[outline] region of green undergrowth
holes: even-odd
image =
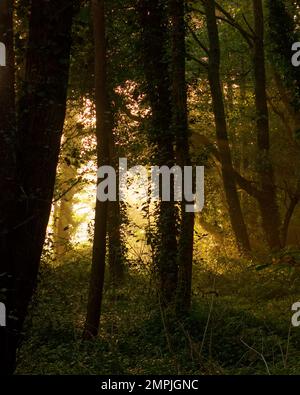
[[[115,290],[106,284],[100,334],[94,341],[83,341],[82,334],[86,307],[89,276],[89,258],[74,256],[57,265],[43,265],[41,272],[37,295],[31,307],[24,334],[24,342],[19,352],[17,374],[95,374],[198,374],[202,375],[215,374],[300,374],[300,328],[291,328],[291,305],[299,299],[300,292],[290,278],[274,274],[248,269],[232,276],[219,275],[214,277],[212,293],[212,273],[196,270],[196,284],[194,288],[193,307],[190,316],[179,320],[171,312],[163,311],[158,305],[153,282],[144,274],[129,271],[125,284]]]

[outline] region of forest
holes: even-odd
[[[300,0],[0,0],[0,375],[300,375]]]

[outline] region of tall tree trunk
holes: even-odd
[[[20,340],[20,335],[28,307],[35,288],[41,255],[51,208],[60,143],[65,115],[69,62],[73,1],[69,0],[62,2],[58,0],[49,1],[43,0],[33,0],[31,7],[28,49],[26,55],[26,67],[24,84],[21,94],[19,109],[18,133],[17,138],[16,205],[14,214],[11,219],[13,223],[12,230],[9,235],[8,245],[13,246],[11,250],[10,271],[12,275],[7,304],[7,327],[9,335],[7,347],[8,353],[0,356],[6,367],[6,371],[12,373],[14,369],[16,349]]]
[[[92,4],[94,35],[95,57],[95,83],[96,117],[97,157],[98,167],[110,165],[110,155],[109,150],[111,126],[109,110],[110,112],[107,90],[106,42],[105,13],[105,0],[93,0]],[[108,201],[102,202],[97,199],[96,206],[92,266],[86,319],[84,333],[84,338],[92,338],[98,335],[100,321],[105,271],[106,249],[107,223],[108,217]]]
[[[171,66],[172,78],[172,127],[176,136],[176,162],[182,169],[186,166],[192,166],[190,157],[189,146],[188,120],[187,101],[186,75],[186,69],[185,58],[186,54],[185,41],[185,22],[184,18],[185,12],[183,0],[169,0],[169,6],[172,29],[171,33],[172,37],[172,62]],[[184,313],[189,311],[191,303],[192,269],[193,255],[194,217],[194,213],[186,212],[186,202],[184,199],[181,205],[181,218],[180,235],[178,245],[178,260],[179,272],[177,296],[177,310]]]
[[[261,193],[258,201],[260,208],[262,219],[262,224],[270,249],[276,249],[281,247],[280,234],[280,218],[276,196],[276,189],[274,179],[274,173],[270,153],[269,119],[269,115],[267,103],[266,84],[265,54],[264,49],[264,21],[262,0],[253,0],[254,21],[255,29],[253,63],[254,64],[256,117],[257,121],[257,145],[258,149],[257,168],[260,184]]]
[[[0,207],[0,296],[0,302],[5,303],[8,309],[8,295],[7,291],[11,288],[9,282],[12,275],[12,249],[10,243],[10,234],[12,230],[12,217],[14,212],[16,187],[15,179],[16,173],[15,151],[16,145],[16,131],[14,82],[15,78],[14,67],[13,21],[13,0],[4,0],[0,2],[0,41],[5,45],[6,51],[6,67],[0,67],[0,174],[0,188],[1,192]],[[14,359],[8,348],[9,337],[9,332],[8,328],[0,327],[0,370],[1,374],[5,374],[10,373],[14,364]]]
[[[169,61],[167,52],[168,38],[168,22],[166,10],[166,4],[160,0],[140,0],[138,7],[140,18],[140,22],[142,33],[143,56],[145,71],[147,92],[152,110],[152,126],[149,135],[149,139],[155,151],[155,156],[154,160],[156,165],[161,166],[165,165],[170,168],[174,165],[174,150],[175,136],[171,126],[171,111],[169,65]],[[157,263],[160,280],[160,294],[163,304],[166,305],[175,301],[178,276],[177,251],[176,228],[176,211],[174,202],[161,201],[159,204],[158,215],[158,230]]]
[[[239,248],[243,251],[250,251],[250,244],[247,229],[245,224],[238,194],[235,180],[231,153],[228,138],[226,117],[225,113],[223,96],[220,78],[220,46],[218,29],[216,19],[215,1],[211,0],[204,0],[210,49],[209,54],[209,80],[212,97],[213,109],[215,118],[217,142],[220,155],[223,182],[232,228]]]
[[[14,83],[15,79],[14,68],[13,20],[13,1],[9,0],[5,0],[0,3],[0,41],[5,45],[6,51],[6,67],[0,67],[0,117],[1,121],[0,126],[0,189],[2,192],[0,203],[0,245],[1,253],[0,270],[0,274],[7,273],[10,259],[6,256],[8,237],[10,231],[11,221],[11,217],[14,210],[13,204],[15,201],[15,179],[16,163],[15,159],[16,153],[16,135],[15,100]]]

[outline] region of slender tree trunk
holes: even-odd
[[[160,0],[140,0],[138,6],[140,17],[140,22],[142,33],[143,56],[145,71],[147,92],[152,110],[152,127],[149,135],[149,139],[155,151],[155,156],[154,160],[156,165],[161,166],[165,165],[170,168],[174,165],[174,152],[175,136],[171,126],[171,107],[170,92],[169,61],[167,52],[168,38],[168,23],[166,9],[166,4]],[[176,228],[176,211],[174,202],[161,201],[159,204],[158,215],[158,232],[157,263],[160,280],[160,294],[163,304],[166,305],[175,301],[178,276]]]
[[[182,169],[186,166],[192,166],[190,157],[189,146],[188,119],[187,103],[186,72],[185,58],[186,54],[185,39],[184,0],[169,0],[169,6],[172,29],[171,33],[172,37],[172,62],[171,66],[172,80],[172,127],[175,133],[176,139],[176,162]],[[184,200],[181,205],[181,218],[180,233],[178,245],[178,260],[179,272],[177,296],[177,311],[181,313],[189,312],[191,301],[192,271],[193,255],[194,213],[186,213],[186,203]]]
[[[220,78],[220,46],[218,30],[216,19],[215,0],[204,0],[210,48],[209,57],[209,80],[211,89],[214,115],[216,127],[217,143],[219,151],[222,170],[222,175],[224,187],[232,228],[239,248],[243,251],[250,251],[250,244],[247,229],[245,224],[237,190],[228,138],[227,127],[223,96]]]
[[[110,164],[110,156],[109,151],[111,124],[109,110],[109,103],[107,91],[106,43],[105,14],[105,0],[92,0],[93,23],[94,31],[95,61],[95,84],[96,106],[96,115],[97,159],[98,167],[104,166]],[[107,219],[108,221],[108,201],[101,202],[97,199],[96,206],[92,266],[86,319],[84,333],[84,338],[92,338],[98,335],[100,321],[104,281],[106,253]]]
[[[16,156],[16,203],[11,220],[13,224],[8,237],[8,246],[12,247],[10,251],[9,262],[11,276],[7,304],[7,329],[9,336],[7,343],[7,354],[0,356],[1,361],[6,367],[8,374],[14,371],[16,349],[20,341],[20,335],[30,301],[35,288],[41,255],[51,208],[60,143],[65,114],[66,99],[68,76],[72,14],[72,1],[59,1],[33,0],[31,6],[28,49],[26,55],[26,65],[24,86],[20,95],[19,115]]]
[[[253,59],[255,83],[255,98],[257,125],[257,142],[258,150],[257,169],[259,177],[261,193],[258,201],[260,208],[262,219],[262,225],[269,245],[271,249],[276,249],[281,247],[280,234],[280,218],[276,196],[276,189],[274,179],[274,173],[272,163],[270,156],[269,116],[267,103],[266,84],[265,54],[264,51],[264,22],[262,0],[253,0],[254,22],[255,26],[254,51]]]

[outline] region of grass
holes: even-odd
[[[214,278],[214,287],[218,289],[219,296],[206,292],[199,292],[199,288],[208,290],[212,284],[212,273],[205,269],[196,267],[193,306],[190,316],[181,322],[170,313],[161,311],[157,303],[154,284],[146,276],[136,271],[129,271],[126,285],[114,291],[106,286],[99,338],[93,341],[82,341],[82,333],[85,316],[89,275],[89,258],[74,255],[58,265],[43,265],[40,277],[38,293],[32,305],[25,329],[23,345],[19,352],[17,374],[96,374],[232,374],[236,375],[247,374],[300,374],[300,328],[291,328],[291,305],[299,299],[300,293],[290,277],[266,271],[245,270],[229,276],[219,275]]]

